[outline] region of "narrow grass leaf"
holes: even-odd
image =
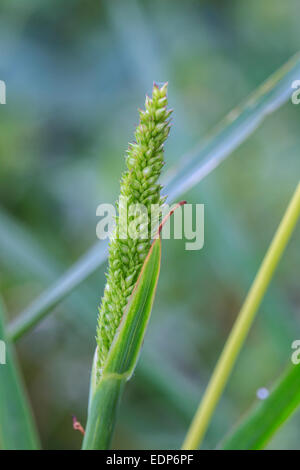
[[[4,324],[4,308],[0,298],[0,339],[5,342],[0,345],[5,344],[5,364],[0,364],[0,448],[8,450],[34,450],[39,448],[39,441],[35,427],[34,421],[22,382],[13,350],[6,338]]]
[[[289,368],[281,378],[268,397],[256,405],[242,421],[237,427],[224,441],[221,445],[221,449],[250,450],[254,450],[263,449],[274,435],[293,413],[296,411],[300,404],[300,364]]]

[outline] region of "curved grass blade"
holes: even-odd
[[[184,157],[179,165],[168,172],[170,176],[163,192],[168,195],[168,202],[170,203],[197,184],[212,171],[243,142],[250,136],[266,117],[285,103],[291,95],[291,83],[300,76],[300,56],[298,53],[259,87],[245,102],[228,114],[212,134],[205,139],[189,154]],[[75,264],[51,286],[47,289],[9,326],[8,331],[11,339],[16,339],[36,324],[64,298],[103,263],[107,257],[107,252],[101,243],[97,243],[79,262]],[[95,259],[91,254],[95,249]],[[99,258],[97,258],[97,248],[99,252]],[[76,275],[79,270],[81,275]]]
[[[289,369],[281,378],[270,394],[268,398],[258,404],[237,427],[224,441],[221,445],[221,449],[248,450],[254,450],[263,449],[274,435],[300,405],[300,364]]]
[[[34,450],[40,447],[38,438],[29,404],[27,400],[20,375],[11,345],[7,342],[4,327],[4,309],[0,298],[0,339],[5,342],[6,364],[0,364],[0,445],[2,449],[11,450]]]
[[[95,365],[97,361],[94,360],[94,366],[92,372],[87,426],[82,449],[107,449],[111,442],[120,396],[126,381],[130,379],[136,365],[150,316],[159,275],[161,255],[161,241],[159,236],[153,243],[145,261],[143,267],[112,344],[100,380],[97,385],[96,375],[97,371]]]

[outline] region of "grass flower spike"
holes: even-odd
[[[129,145],[126,159],[127,169],[122,177],[120,191],[120,198],[117,205],[119,213],[116,219],[116,226],[110,240],[109,251],[109,266],[107,276],[107,281],[99,313],[97,331],[98,369],[100,378],[106,358],[132,291],[151,245],[151,229],[150,222],[144,229],[144,236],[135,238],[127,235],[127,229],[136,214],[130,214],[130,210],[126,214],[125,219],[119,215],[125,200],[128,208],[143,204],[147,211],[148,218],[151,222],[151,206],[161,208],[163,201],[160,195],[161,186],[157,181],[164,163],[163,154],[163,147],[170,130],[169,119],[171,111],[167,109],[167,83],[160,88],[154,83],[152,98],[146,97],[145,106],[145,111],[140,111],[140,121],[135,133],[135,143]]]

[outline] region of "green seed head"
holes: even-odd
[[[140,230],[143,225],[143,239],[125,238],[121,236],[127,229],[134,216],[127,212],[125,220],[119,214],[116,218],[116,226],[109,245],[109,264],[107,276],[107,282],[99,311],[97,331],[98,363],[98,371],[100,376],[110,347],[136,281],[151,244],[151,205],[156,204],[160,207],[163,203],[160,193],[161,187],[157,182],[163,165],[163,145],[169,133],[170,128],[169,121],[171,111],[167,109],[167,83],[160,88],[154,83],[152,98],[146,96],[145,110],[139,112],[140,116],[140,121],[135,133],[135,143],[129,145],[126,161],[127,169],[121,178],[120,200],[117,206],[120,210],[126,200],[127,206],[143,204],[147,211],[149,223],[144,227],[141,220],[140,225]]]
[[[157,181],[164,163],[163,145],[170,131],[169,119],[171,111],[167,109],[167,83],[160,88],[154,84],[152,94],[152,98],[146,97],[145,110],[140,112],[140,121],[135,133],[135,143],[129,145],[126,161],[127,169],[122,177],[120,190],[121,196],[118,205],[119,213],[126,200],[127,207],[136,204],[143,204],[147,211],[149,223],[143,229],[147,236],[141,240],[128,237],[124,240],[122,235],[132,220],[133,215],[127,214],[125,220],[118,215],[116,219],[116,226],[109,245],[109,264],[107,276],[107,282],[99,311],[97,331],[98,361],[98,371],[100,376],[110,347],[120,323],[123,313],[138,277],[140,271],[151,245],[151,204],[157,204],[159,208],[163,203],[160,193],[161,187]]]

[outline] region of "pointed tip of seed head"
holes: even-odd
[[[160,89],[161,92],[163,92],[167,91],[168,85],[168,80],[167,83],[166,81]]]
[[[166,93],[168,86],[168,82],[162,82],[158,83],[154,81],[153,84],[153,91],[155,90],[156,92],[159,91],[164,94]]]

